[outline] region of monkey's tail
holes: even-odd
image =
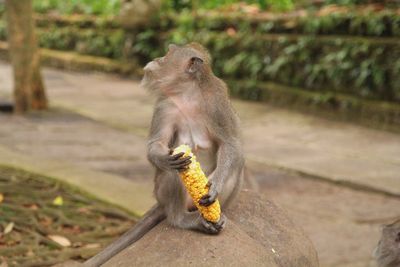
[[[115,241],[106,247],[105,249],[86,261],[85,260],[84,266],[92,267],[96,267],[100,266],[106,262],[111,258],[124,249],[138,240],[154,227],[166,217],[163,208],[157,204],[151,208],[134,226]]]

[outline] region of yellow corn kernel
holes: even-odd
[[[191,162],[188,166],[187,170],[180,172],[180,178],[182,179],[183,183],[194,202],[194,203],[205,220],[215,223],[219,221],[221,212],[220,205],[218,198],[214,203],[207,207],[202,206],[198,203],[201,198],[208,193],[208,188],[207,186],[208,180],[206,176],[202,170],[200,164],[196,159],[189,146],[185,145],[181,145],[174,149],[173,154],[184,153],[183,157],[191,156]]]

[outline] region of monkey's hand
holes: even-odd
[[[208,194],[204,195],[199,201],[199,204],[203,206],[209,206],[215,202],[217,198],[218,194],[218,192],[216,184],[211,181],[213,180],[209,180],[207,184],[207,185],[209,189]]]
[[[187,169],[189,164],[191,163],[191,158],[190,156],[186,157],[182,157],[184,154],[184,152],[179,153],[175,155],[172,155],[173,151],[171,149],[168,155],[164,158],[164,162],[167,168],[170,169],[181,171],[183,171]]]

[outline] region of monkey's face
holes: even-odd
[[[142,80],[142,86],[160,92],[166,93],[179,90],[178,85],[182,85],[200,78],[206,69],[207,70],[205,61],[209,61],[207,55],[206,55],[191,45],[182,46],[170,45],[167,54],[163,57],[157,58],[147,64],[144,68],[144,76]]]

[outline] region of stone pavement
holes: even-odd
[[[335,122],[280,109],[273,108],[265,104],[234,100],[234,105],[242,120],[245,150],[248,160],[296,171],[321,178],[351,185],[400,196],[400,135],[376,130],[341,122]],[[77,112],[95,120],[103,122],[116,128],[129,131],[138,137],[146,137],[147,129],[151,118],[153,99],[149,93],[139,87],[138,81],[123,79],[111,75],[70,73],[53,70],[46,70],[46,83],[52,105]],[[2,63],[0,67],[0,93],[11,89],[9,65]]]
[[[362,191],[314,179],[306,179],[297,173],[288,173],[279,169],[267,168],[250,164],[251,171],[259,183],[261,191],[287,211],[292,219],[297,223],[301,225],[312,241],[318,253],[321,267],[327,266],[332,267],[376,267],[372,258],[372,253],[380,236],[380,225],[391,222],[396,218],[400,218],[400,199],[396,197],[389,197],[381,194]]]
[[[372,250],[379,236],[379,225],[400,216],[400,199],[382,194],[400,195],[400,136],[391,133],[373,130],[344,123],[340,123],[273,108],[267,105],[234,100],[234,104],[243,122],[244,146],[249,167],[260,184],[261,191],[285,208],[294,220],[304,228],[317,248],[322,266],[369,266]],[[145,138],[151,115],[153,99],[146,92],[138,87],[138,82],[110,75],[74,73],[45,69],[45,77],[51,103],[54,108],[51,112],[35,113],[22,117],[0,114],[0,163],[13,161],[13,158],[20,157],[20,161],[14,161],[14,165],[21,163],[31,170],[50,172],[49,176],[77,176],[71,182],[81,187],[80,180],[89,179],[83,186],[86,190],[97,185],[90,178],[96,175],[103,183],[103,189],[107,190],[106,179],[113,180],[108,183],[111,192],[106,200],[112,200],[112,195],[117,196],[115,201],[129,209],[127,202],[135,200],[128,198],[128,185],[121,181],[121,177],[128,178],[142,189],[131,192],[150,206],[152,173],[145,156]],[[0,99],[11,92],[11,73],[8,64],[0,62]],[[340,182],[351,187],[345,187],[315,179],[304,179],[304,175]],[[51,161],[61,164],[63,168],[44,168]]]

